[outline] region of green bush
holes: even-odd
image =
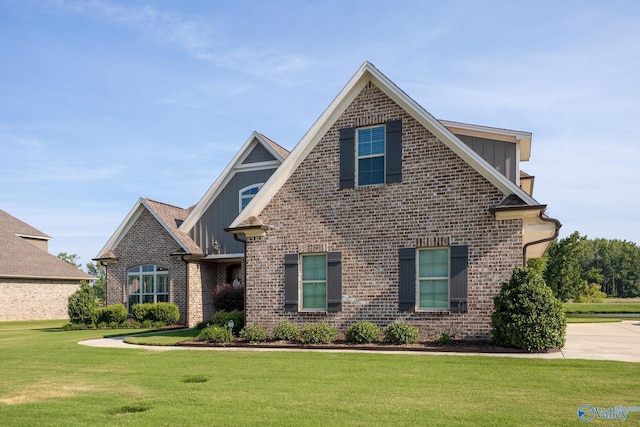
[[[243,289],[237,289],[229,285],[224,286],[218,286],[215,291],[213,297],[213,304],[216,311],[223,311],[230,312],[235,310],[240,311],[244,310],[244,293]]]
[[[378,342],[380,334],[380,329],[377,325],[370,322],[364,321],[359,321],[349,327],[346,332],[346,339],[348,342],[361,344]]]
[[[104,323],[109,325],[109,327],[112,327],[112,324],[120,325],[126,321],[128,315],[126,307],[122,304],[114,304],[114,305],[103,307],[97,308],[94,313],[95,322],[96,322],[100,328],[100,324]]]
[[[93,288],[85,281],[81,281],[79,289],[69,296],[68,301],[68,314],[72,324],[79,324],[90,325],[94,323],[94,313],[97,307],[97,305]]]
[[[300,328],[296,325],[292,323],[287,320],[283,320],[272,328],[272,336],[274,340],[295,341],[299,340],[300,332]]]
[[[519,267],[514,270],[509,283],[503,283],[501,293],[494,298],[495,309],[491,320],[493,341],[500,346],[518,348],[531,352],[537,350],[563,347],[565,342],[566,317],[562,303],[557,299],[540,274],[530,269]]]
[[[244,311],[234,310],[229,312],[223,311],[219,311],[214,314],[213,321],[213,325],[228,328],[228,324],[229,320],[233,320],[234,324],[233,333],[237,335],[244,326]]]
[[[239,334],[240,338],[241,338],[250,342],[262,342],[268,340],[268,335],[266,331],[262,328],[256,325],[248,325],[241,329]]]
[[[179,309],[177,305],[173,303],[163,302],[153,303],[134,304],[132,307],[132,314],[136,321],[141,322],[149,321],[153,323],[158,324],[161,326],[173,325],[178,323],[180,316]]]
[[[455,338],[455,334],[443,333],[434,341],[440,346],[444,346],[450,344]]]
[[[396,323],[392,323],[385,328],[384,333],[385,342],[393,344],[410,344],[417,343],[419,338],[419,329],[410,325],[405,322],[400,322]]]
[[[317,344],[321,343],[328,344],[332,343],[338,339],[339,333],[335,327],[325,323],[321,323],[317,324],[309,324],[301,328],[300,333],[300,341],[304,344]]]
[[[229,330],[225,327],[217,326],[206,326],[198,336],[198,339],[206,341],[213,343],[227,343],[232,341],[232,335]]]

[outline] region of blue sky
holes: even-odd
[[[532,159],[521,168],[536,177],[534,198],[548,205],[548,214],[563,221],[562,238],[575,231],[592,238],[616,238],[640,243],[640,200],[636,184],[640,146],[635,136],[640,113],[640,1],[371,1],[223,1],[0,0],[0,208],[51,235],[50,253],[77,253],[83,266],[95,257],[140,196],[184,207],[195,205],[254,129],[291,150],[363,62],[370,61],[436,118],[533,132]]]

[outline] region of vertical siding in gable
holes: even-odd
[[[225,232],[224,228],[228,227],[239,213],[239,190],[251,185],[266,182],[276,169],[266,169],[253,171],[237,173],[196,223],[190,233],[191,238],[208,254],[213,254],[214,239],[220,243],[220,254],[235,254],[244,252],[244,247],[234,239],[232,234]]]
[[[249,154],[246,159],[241,164],[260,163],[258,162],[272,161],[276,160],[274,156],[261,144],[258,144]]]
[[[516,145],[513,143],[488,139],[463,135],[455,135],[462,141],[471,148],[510,180],[515,183],[517,174],[516,167],[517,163],[516,158]]]

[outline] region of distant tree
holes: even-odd
[[[67,254],[67,252],[60,252],[56,257],[64,261],[65,261],[79,269],[81,268],[81,264],[79,262],[79,256],[76,254]]]
[[[586,245],[585,247],[586,236],[580,236],[578,232],[574,232],[568,237],[552,243],[549,249],[547,266],[544,275],[545,282],[553,291],[556,297],[562,301],[576,298],[584,291],[588,284],[582,276],[582,268]]]
[[[92,284],[96,298],[100,300],[101,302],[105,302],[106,293],[105,268],[100,264],[94,264],[93,262],[89,262],[86,266],[89,274],[97,278],[97,280],[93,281]]]

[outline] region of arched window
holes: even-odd
[[[128,297],[128,309],[131,313],[131,307],[135,304],[144,303],[169,302],[168,269],[157,265],[142,265],[131,268],[127,270]]]
[[[239,211],[242,211],[248,204],[257,193],[263,185],[263,182],[258,184],[254,184],[244,188],[239,191]]]

